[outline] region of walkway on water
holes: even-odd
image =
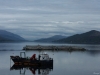
[[[27,46],[23,47],[23,50],[28,50],[26,51],[31,50],[62,50],[69,51],[67,50],[80,51],[85,51],[87,49],[75,46],[55,46],[53,45],[49,46],[37,45],[25,45]]]

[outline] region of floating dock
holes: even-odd
[[[73,50],[78,51],[85,51],[87,49],[75,46],[55,46],[51,45],[53,46],[49,46],[37,45],[32,45],[34,46],[30,45],[25,45],[27,46],[23,47],[23,50],[27,50],[25,51],[32,50],[57,50],[58,51],[63,50],[67,51],[71,50],[75,51]]]

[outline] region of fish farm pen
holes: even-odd
[[[49,46],[37,45],[25,45],[27,46],[23,47],[23,50],[27,50],[25,51],[32,50],[53,50],[62,51],[60,50],[68,51],[72,50],[73,51],[85,51],[87,49],[75,46],[52,46],[54,45]]]

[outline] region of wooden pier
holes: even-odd
[[[27,46],[23,47],[23,50],[27,50],[25,51],[32,50],[55,50],[59,51],[63,50],[68,51],[68,50],[79,51],[85,51],[87,49],[75,46],[55,46],[51,45],[53,46],[49,46],[37,45],[25,45]]]

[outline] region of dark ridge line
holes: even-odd
[[[23,51],[21,50],[0,50],[1,51]]]

